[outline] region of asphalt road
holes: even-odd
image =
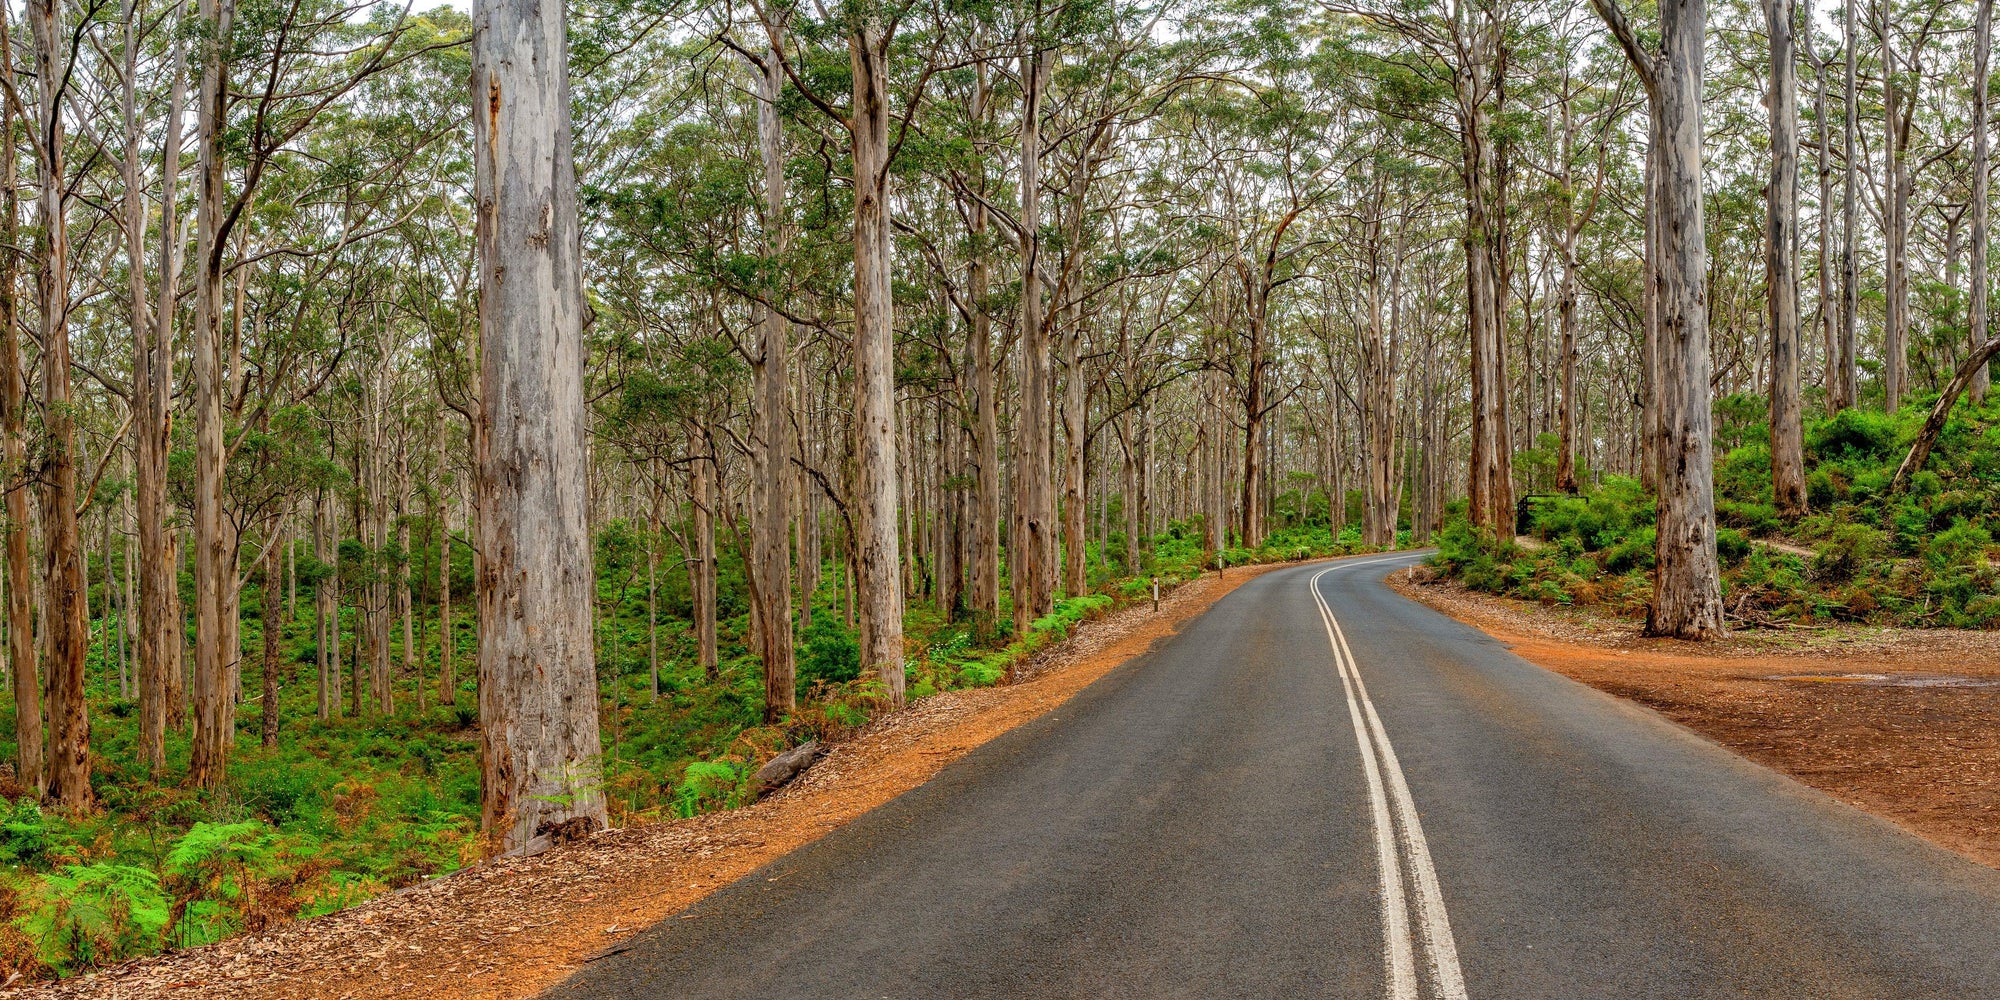
[[[2000,998],[2000,876],[1727,752],[1648,712],[1522,662],[1493,639],[1389,592],[1380,579],[1413,555],[1278,570],[1249,581],[1176,637],[1110,674],[1055,712],[980,747],[924,785],[647,931],[551,991],[550,998],[1006,997],[1703,998]]]

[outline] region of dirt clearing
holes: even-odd
[[[1455,583],[1422,582],[1396,573],[1391,585],[1411,597],[1491,634],[1529,661],[1602,690],[1646,705],[1721,745],[1989,866],[2000,867],[2000,634],[1944,630],[1841,629],[1739,632],[1727,640],[1705,645],[1642,637],[1633,623],[1469,592]]]
[[[475,1000],[532,997],[639,931],[933,777],[942,767],[997,736],[1054,708],[1114,668],[1179,630],[1235,587],[1274,566],[1231,569],[1225,581],[1209,575],[1164,595],[1159,613],[1142,602],[1092,622],[1018,671],[1026,679],[1007,686],[941,694],[887,717],[842,743],[797,781],[754,806],[671,823],[608,832],[541,856],[482,865],[331,915],[185,952],[145,959],[64,983],[34,985],[11,996],[63,998],[229,1000],[316,1000],[441,998]]]

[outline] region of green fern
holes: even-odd
[[[169,921],[169,906],[154,872],[124,864],[67,865],[62,871],[41,877],[35,905],[17,925],[39,948],[43,963],[65,974],[157,950]]]

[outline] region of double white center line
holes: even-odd
[[[1341,628],[1320,591],[1319,580],[1336,569],[1351,568],[1388,560],[1377,559],[1325,569],[1312,577],[1308,585],[1322,618],[1343,686],[1361,755],[1371,804],[1380,875],[1389,1000],[1418,1000],[1420,993],[1415,959],[1416,941],[1420,939],[1435,1000],[1466,1000],[1467,994],[1437,876],[1410,791],[1395,752],[1365,686]],[[1405,885],[1405,866],[1414,889],[1415,931]]]

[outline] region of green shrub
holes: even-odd
[[[1886,549],[1886,536],[1879,530],[1856,524],[1845,524],[1836,528],[1830,538],[1817,546],[1813,569],[1815,577],[1831,582],[1844,582],[1852,579],[1869,563],[1882,557]]]
[[[1635,570],[1651,570],[1654,565],[1657,545],[1655,528],[1649,526],[1623,537],[1603,552],[1601,557],[1605,571],[1614,574],[1621,574]]]
[[[797,677],[801,690],[808,689],[815,680],[838,685],[854,680],[859,674],[860,653],[857,636],[833,615],[815,615],[812,625],[806,630],[797,668]]]
[[[1754,537],[1764,537],[1776,534],[1783,529],[1783,523],[1775,507],[1771,504],[1752,501],[1737,501],[1719,497],[1716,503],[1718,522],[1721,526],[1737,529]]]
[[[1011,660],[1003,651],[963,665],[958,669],[958,678],[961,685],[967,687],[982,687],[996,685],[1006,674]]]
[[[1969,568],[1984,562],[1985,552],[1993,541],[1990,533],[1983,527],[1961,519],[1950,528],[1931,537],[1922,547],[1922,558],[1934,572],[1949,569]]]
[[[1743,533],[1729,528],[1720,528],[1717,532],[1717,542],[1718,556],[1724,564],[1733,564],[1741,562],[1750,552],[1751,545]]]
[[[746,773],[739,765],[721,762],[696,762],[688,764],[675,794],[676,815],[686,818],[702,813],[739,806],[747,801]]]
[[[1636,531],[1654,523],[1653,499],[1636,480],[1623,477],[1608,477],[1599,487],[1577,496],[1555,497],[1538,504],[1532,517],[1531,532],[1542,539],[1556,541],[1569,537],[1575,538],[1585,551],[1598,551],[1615,545]]]
[[[1888,458],[1895,449],[1897,430],[1895,418],[1879,411],[1847,408],[1809,428],[1806,434],[1806,444],[1816,459],[1821,462],[1842,461],[1880,462]]]
[[[238,798],[245,806],[258,812],[275,825],[281,827],[313,816],[324,806],[326,790],[336,785],[342,776],[316,759],[299,760],[294,754],[251,759],[236,763],[229,775],[229,783]]]

